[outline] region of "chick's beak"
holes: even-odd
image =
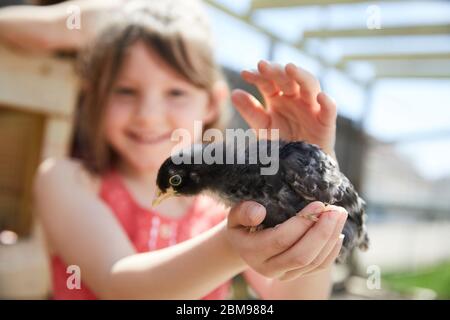
[[[168,198],[172,197],[176,195],[176,191],[171,187],[165,192],[163,192],[159,189],[158,188],[154,199],[152,202],[152,207],[153,207],[159,204],[164,200]]]

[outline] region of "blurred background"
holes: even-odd
[[[356,186],[368,204],[368,229],[372,246],[367,253],[356,252],[346,265],[335,266],[333,299],[450,299],[450,1],[259,0],[205,0],[215,35],[217,59],[224,67],[231,88],[242,88],[256,93],[254,88],[242,82],[238,71],[255,67],[258,60],[265,59],[283,64],[293,62],[315,74],[320,80],[323,90],[336,100],[339,111],[336,152],[342,170]],[[37,165],[45,158],[66,155],[70,147],[72,120],[77,101],[78,84],[74,69],[75,53],[57,49],[44,53],[14,48],[0,37],[0,178],[0,298],[21,298],[44,299],[50,297],[50,278],[40,230],[32,215],[31,182]],[[234,297],[238,299],[254,297],[238,276],[235,280]],[[235,112],[228,127],[247,127]],[[0,0],[0,7],[27,2]],[[0,28],[0,35],[9,32]]]

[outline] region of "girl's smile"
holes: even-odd
[[[150,132],[145,132],[131,129],[126,132],[126,133],[129,138],[130,139],[134,142],[139,144],[148,145],[152,145],[163,142],[171,138],[172,131],[167,131],[169,132],[161,134]]]

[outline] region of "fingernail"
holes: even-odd
[[[285,66],[287,67],[296,68],[296,65],[293,63],[289,63]]]
[[[323,212],[326,207],[324,203],[320,202],[317,202],[317,204],[315,203],[313,208],[309,209],[308,212],[310,214],[318,214]]]
[[[321,206],[307,210],[303,210],[299,211],[296,215],[298,216],[313,215],[319,215],[319,214],[324,212],[324,207],[323,205]]]
[[[315,209],[312,213],[314,214],[318,214],[323,212],[325,208],[324,205],[323,207],[319,207]]]
[[[328,95],[327,96],[329,100],[330,100],[332,104],[336,105],[336,100],[332,97]]]
[[[328,212],[335,212],[340,218],[342,215],[346,215],[347,213],[346,209],[342,207],[333,205],[328,205],[325,207],[325,211]]]
[[[269,62],[265,60],[261,60],[260,63],[259,67],[266,68],[269,64]]]
[[[340,234],[338,238],[338,239],[343,240],[345,238],[345,234]]]
[[[334,210],[330,211],[327,211],[327,216],[328,220],[333,221],[331,222],[336,222],[338,219],[339,212]]]
[[[345,221],[347,219],[348,215],[347,210],[346,212],[345,210],[341,212],[340,215],[340,220]]]
[[[258,218],[262,211],[263,210],[263,206],[259,204],[251,204],[249,210],[249,214],[252,219],[254,219]]]
[[[245,97],[241,94],[237,95],[234,96],[235,101],[238,101],[236,102],[241,103],[245,101]]]

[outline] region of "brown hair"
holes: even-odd
[[[72,156],[79,158],[87,169],[92,173],[101,174],[113,168],[118,159],[117,153],[107,144],[104,136],[103,123],[103,117],[107,100],[120,69],[127,49],[137,42],[142,42],[154,51],[188,81],[198,87],[206,90],[211,94],[214,84],[218,81],[223,79],[222,71],[214,61],[213,44],[208,21],[199,2],[194,0],[166,0],[150,1],[130,1],[113,21],[109,23],[92,44],[81,56],[80,70],[81,80],[83,85],[76,122]],[[212,127],[222,128],[224,120],[223,112],[219,112],[219,116],[214,123],[208,124],[205,129]]]

